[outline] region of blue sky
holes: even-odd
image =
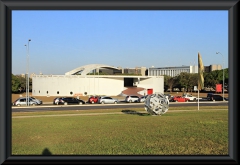
[[[200,52],[203,62],[205,66],[216,64],[224,65],[224,69],[228,67],[228,10],[195,10],[189,11],[180,10],[176,11],[170,10],[105,10],[83,10],[75,11],[71,10],[61,11],[33,11],[17,11],[12,11],[12,74],[19,74],[26,73],[27,59],[27,50],[25,44],[28,45],[28,39],[32,39],[29,43],[29,72],[37,74],[41,72],[44,74],[52,74],[61,75],[71,70],[81,66],[95,63],[108,65],[132,68],[139,67],[158,67],[190,65],[197,65],[198,59],[198,52]],[[215,54],[219,52],[222,54]]]

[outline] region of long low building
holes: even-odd
[[[156,93],[164,93],[164,76],[135,76],[113,75],[88,75],[84,70],[90,71],[88,67],[84,66],[85,67],[79,67],[80,70],[75,69],[71,72],[66,72],[69,74],[61,75],[34,75],[32,78],[32,96],[73,96],[96,95],[102,95],[113,96],[135,94],[142,95]],[[92,70],[98,68],[98,69],[103,68],[111,68],[111,66],[98,64],[94,65],[90,65]],[[85,74],[73,74],[80,72]],[[115,67],[112,69],[116,69]]]
[[[164,76],[114,76],[106,75],[108,76],[102,75],[96,76],[90,75],[86,76],[76,75],[34,75],[32,78],[32,96],[72,96],[80,95],[78,96],[85,95],[108,95],[110,96],[125,95],[125,91],[129,88],[134,89],[132,88],[141,89],[138,93],[140,95],[156,93],[163,93],[164,85]],[[136,94],[135,92],[131,94]]]

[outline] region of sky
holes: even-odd
[[[204,66],[216,64],[223,65],[223,68],[228,68],[228,10],[131,10],[51,10],[12,10],[12,72],[14,75],[27,73],[44,74],[63,75],[69,71],[84,65],[93,64],[103,64],[118,67],[128,68],[143,67],[172,67],[186,65],[198,65],[198,51],[201,55]]]

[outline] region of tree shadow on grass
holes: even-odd
[[[49,150],[48,148],[45,148],[42,153],[42,155],[52,155],[52,154]]]
[[[121,112],[125,113],[126,114],[134,115],[145,116],[150,116],[150,114],[148,113],[143,113],[132,110],[122,110]]]

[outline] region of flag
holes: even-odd
[[[204,88],[204,77],[203,76],[204,68],[202,60],[200,53],[198,53],[198,90],[200,90]]]

